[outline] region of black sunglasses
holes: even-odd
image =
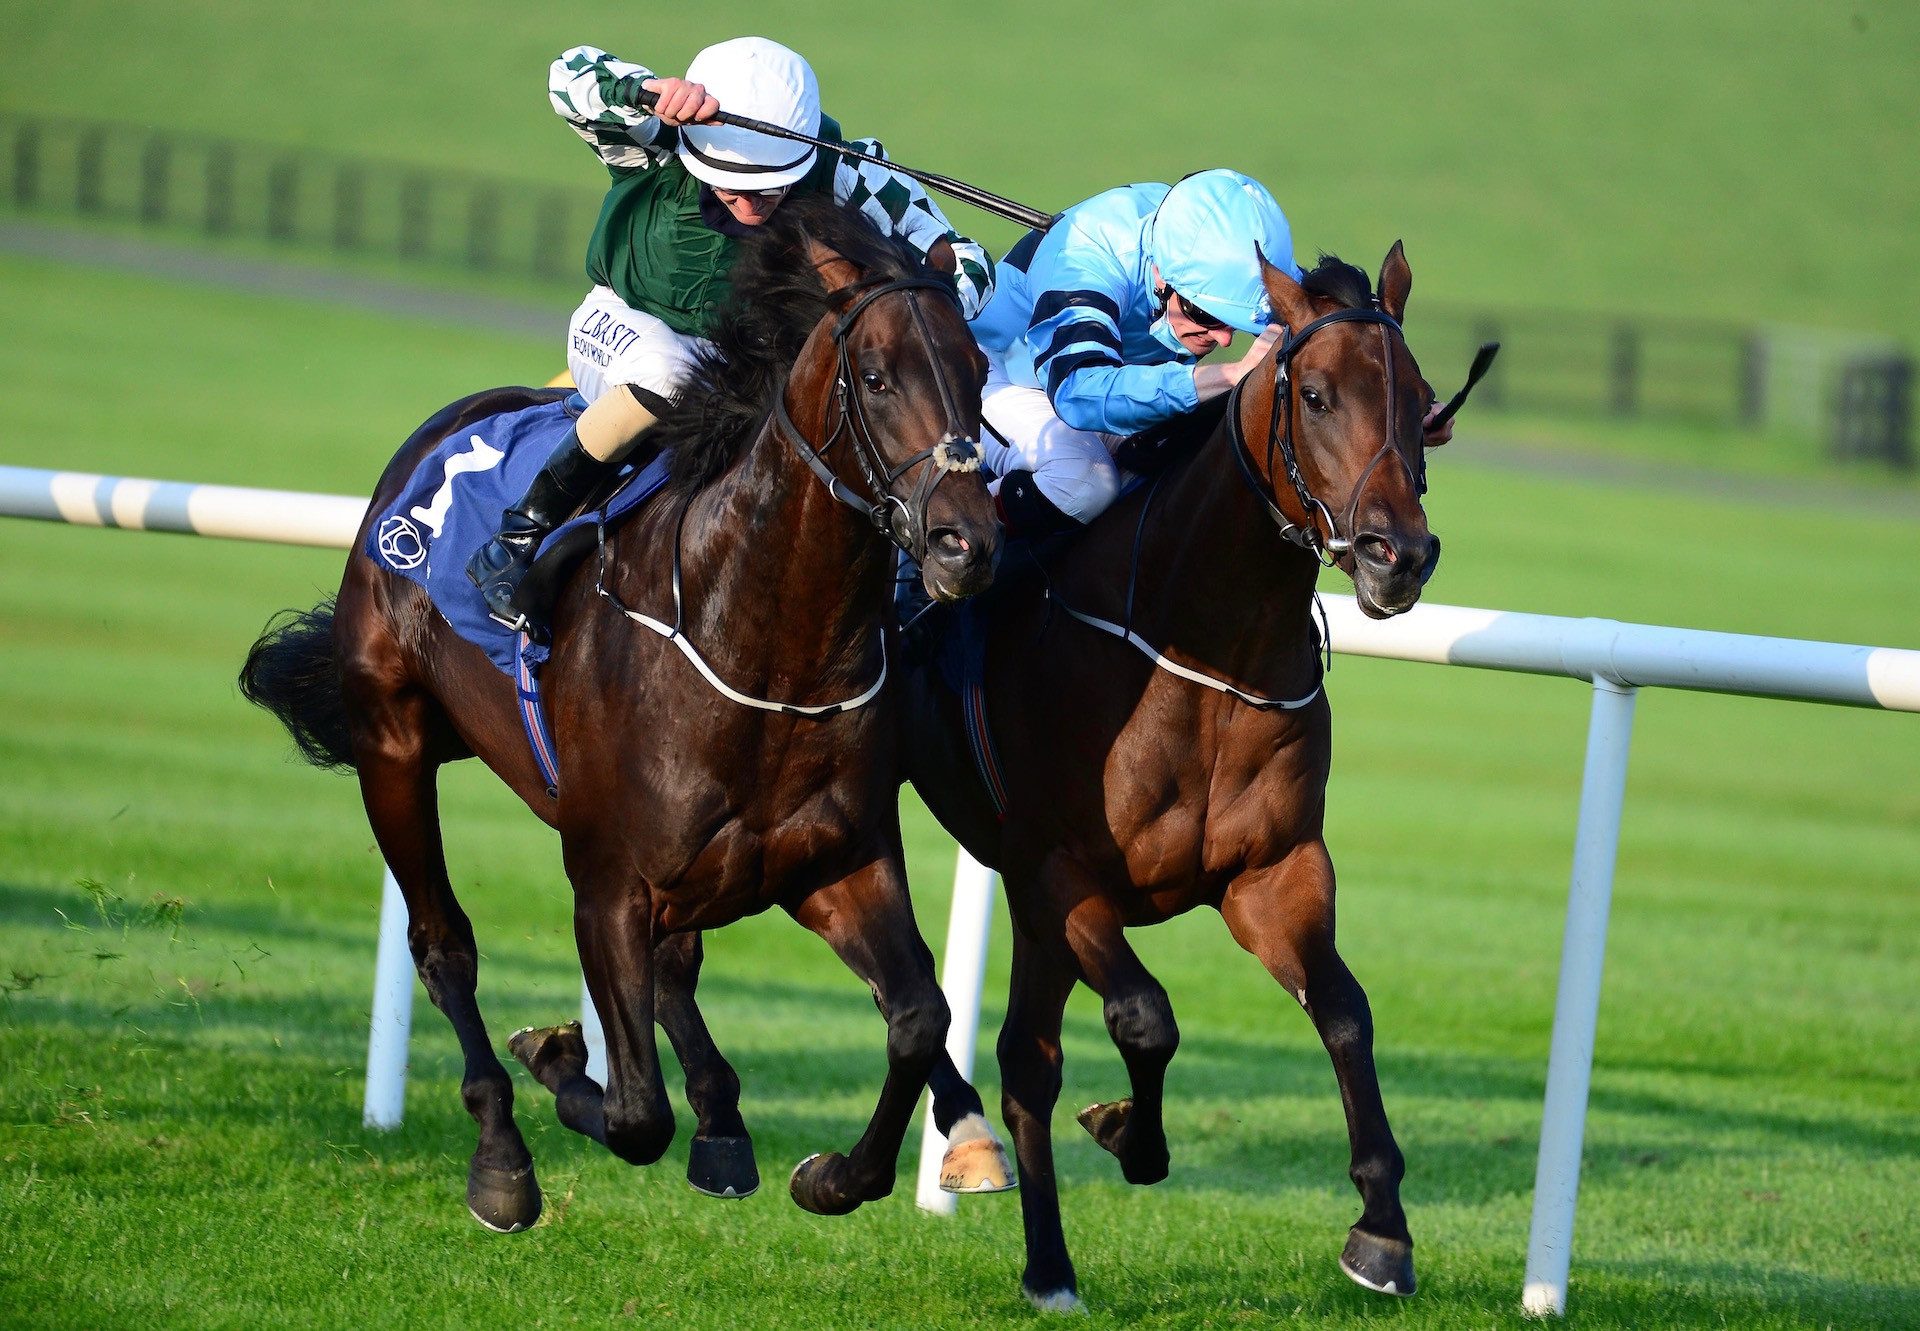
[[[1229,328],[1227,322],[1217,318],[1193,303],[1189,298],[1177,292],[1170,293],[1178,297],[1185,317],[1207,331],[1217,331]]]

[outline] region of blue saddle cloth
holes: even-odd
[[[434,606],[461,637],[481,647],[500,671],[515,677],[520,661],[520,637],[490,617],[476,587],[465,574],[468,559],[496,533],[503,510],[522,496],[585,406],[579,395],[481,419],[446,439],[421,461],[400,495],[369,529],[364,552],[368,557],[425,588]],[[629,468],[620,489],[599,509],[568,521],[548,536],[543,549],[571,530],[603,519],[611,527],[666,484],[669,458],[663,454],[641,469]]]

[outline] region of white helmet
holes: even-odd
[[[686,74],[687,81],[703,84],[724,111],[817,136],[821,118],[818,83],[808,63],[791,49],[763,37],[742,37],[707,47],[694,58]],[[686,169],[700,180],[723,189],[746,192],[783,188],[803,178],[815,163],[815,148],[733,126],[706,124],[680,127],[678,155]]]

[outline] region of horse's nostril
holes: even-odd
[[[1390,567],[1398,563],[1398,555],[1391,542],[1384,537],[1374,533],[1365,533],[1356,538],[1355,544],[1358,554],[1372,562]]]
[[[930,536],[930,544],[934,553],[944,558],[961,558],[970,553],[972,548],[968,540],[954,528],[938,528]]]

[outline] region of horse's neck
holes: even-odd
[[[1316,642],[1311,606],[1319,565],[1308,553],[1283,539],[1265,507],[1245,483],[1231,452],[1237,446],[1224,427],[1185,466],[1166,478],[1155,497],[1141,551],[1136,613],[1144,633],[1166,633],[1168,641],[1259,691],[1290,697],[1312,687]]]
[[[771,423],[763,426],[739,463],[694,499],[686,521],[682,557],[687,631],[719,669],[732,662],[743,677],[777,678],[783,687],[806,692],[780,700],[818,702],[836,686],[849,693],[872,681],[892,547],[876,540],[871,525],[833,497]]]

